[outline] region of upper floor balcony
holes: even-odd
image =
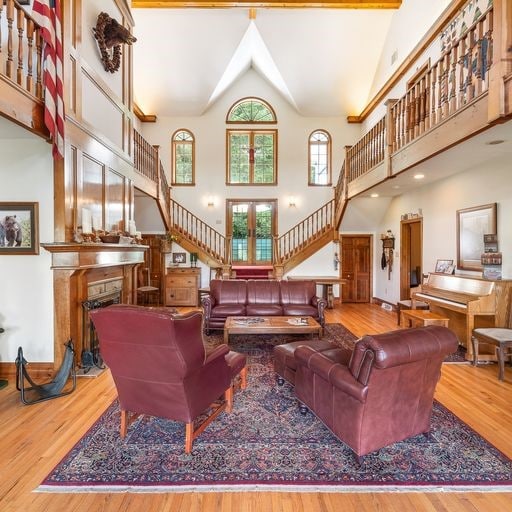
[[[464,141],[477,134],[494,126],[508,121],[512,115],[512,5],[504,0],[496,0],[468,26],[460,12],[446,23],[438,33],[441,51],[436,62],[411,61],[411,65],[419,65],[419,70],[412,78],[403,84],[406,92],[400,99],[384,99],[386,113],[355,145],[346,147],[345,161],[335,191],[335,196],[338,201],[337,220],[339,224],[346,200],[356,196],[371,188]]]

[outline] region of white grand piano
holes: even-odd
[[[476,327],[506,326],[506,318],[511,314],[510,307],[510,295],[512,291],[512,280],[487,280],[480,278],[446,274],[430,273],[427,280],[412,292],[412,308],[416,300],[428,303],[431,310],[449,318],[449,327],[457,334],[459,341],[467,350],[466,359],[473,360],[471,338],[472,330]],[[483,346],[484,352],[479,354],[479,360],[495,360],[494,352],[490,348],[488,354]]]

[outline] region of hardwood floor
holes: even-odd
[[[152,512],[186,511],[203,512],[249,512],[258,511],[301,512],[400,511],[491,512],[512,510],[512,493],[292,493],[266,492],[136,494],[122,493],[114,494],[100,493],[66,494],[32,492],[51,470],[81,437],[115,397],[115,391],[109,374],[105,373],[95,379],[79,379],[77,391],[66,397],[31,406],[22,406],[14,382],[0,392],[0,511],[5,512],[133,512],[137,511]],[[436,398],[507,455],[512,458],[512,369],[507,365],[504,383],[497,380],[497,366],[492,364],[480,366],[445,364],[436,394]],[[328,322],[341,322],[357,335],[381,332],[396,329],[396,314],[384,311],[376,305],[344,304],[326,312]]]

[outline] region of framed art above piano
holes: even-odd
[[[470,208],[457,210],[457,268],[461,270],[482,271],[481,255],[484,251],[484,234],[497,234],[497,203],[494,203]]]

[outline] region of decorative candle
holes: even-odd
[[[92,216],[90,210],[86,208],[82,208],[82,233],[88,234],[92,233]]]
[[[101,217],[98,215],[93,215],[92,218],[92,229],[101,229]]]
[[[130,236],[134,236],[136,233],[136,225],[134,220],[129,220],[128,223],[128,228],[129,234]]]

